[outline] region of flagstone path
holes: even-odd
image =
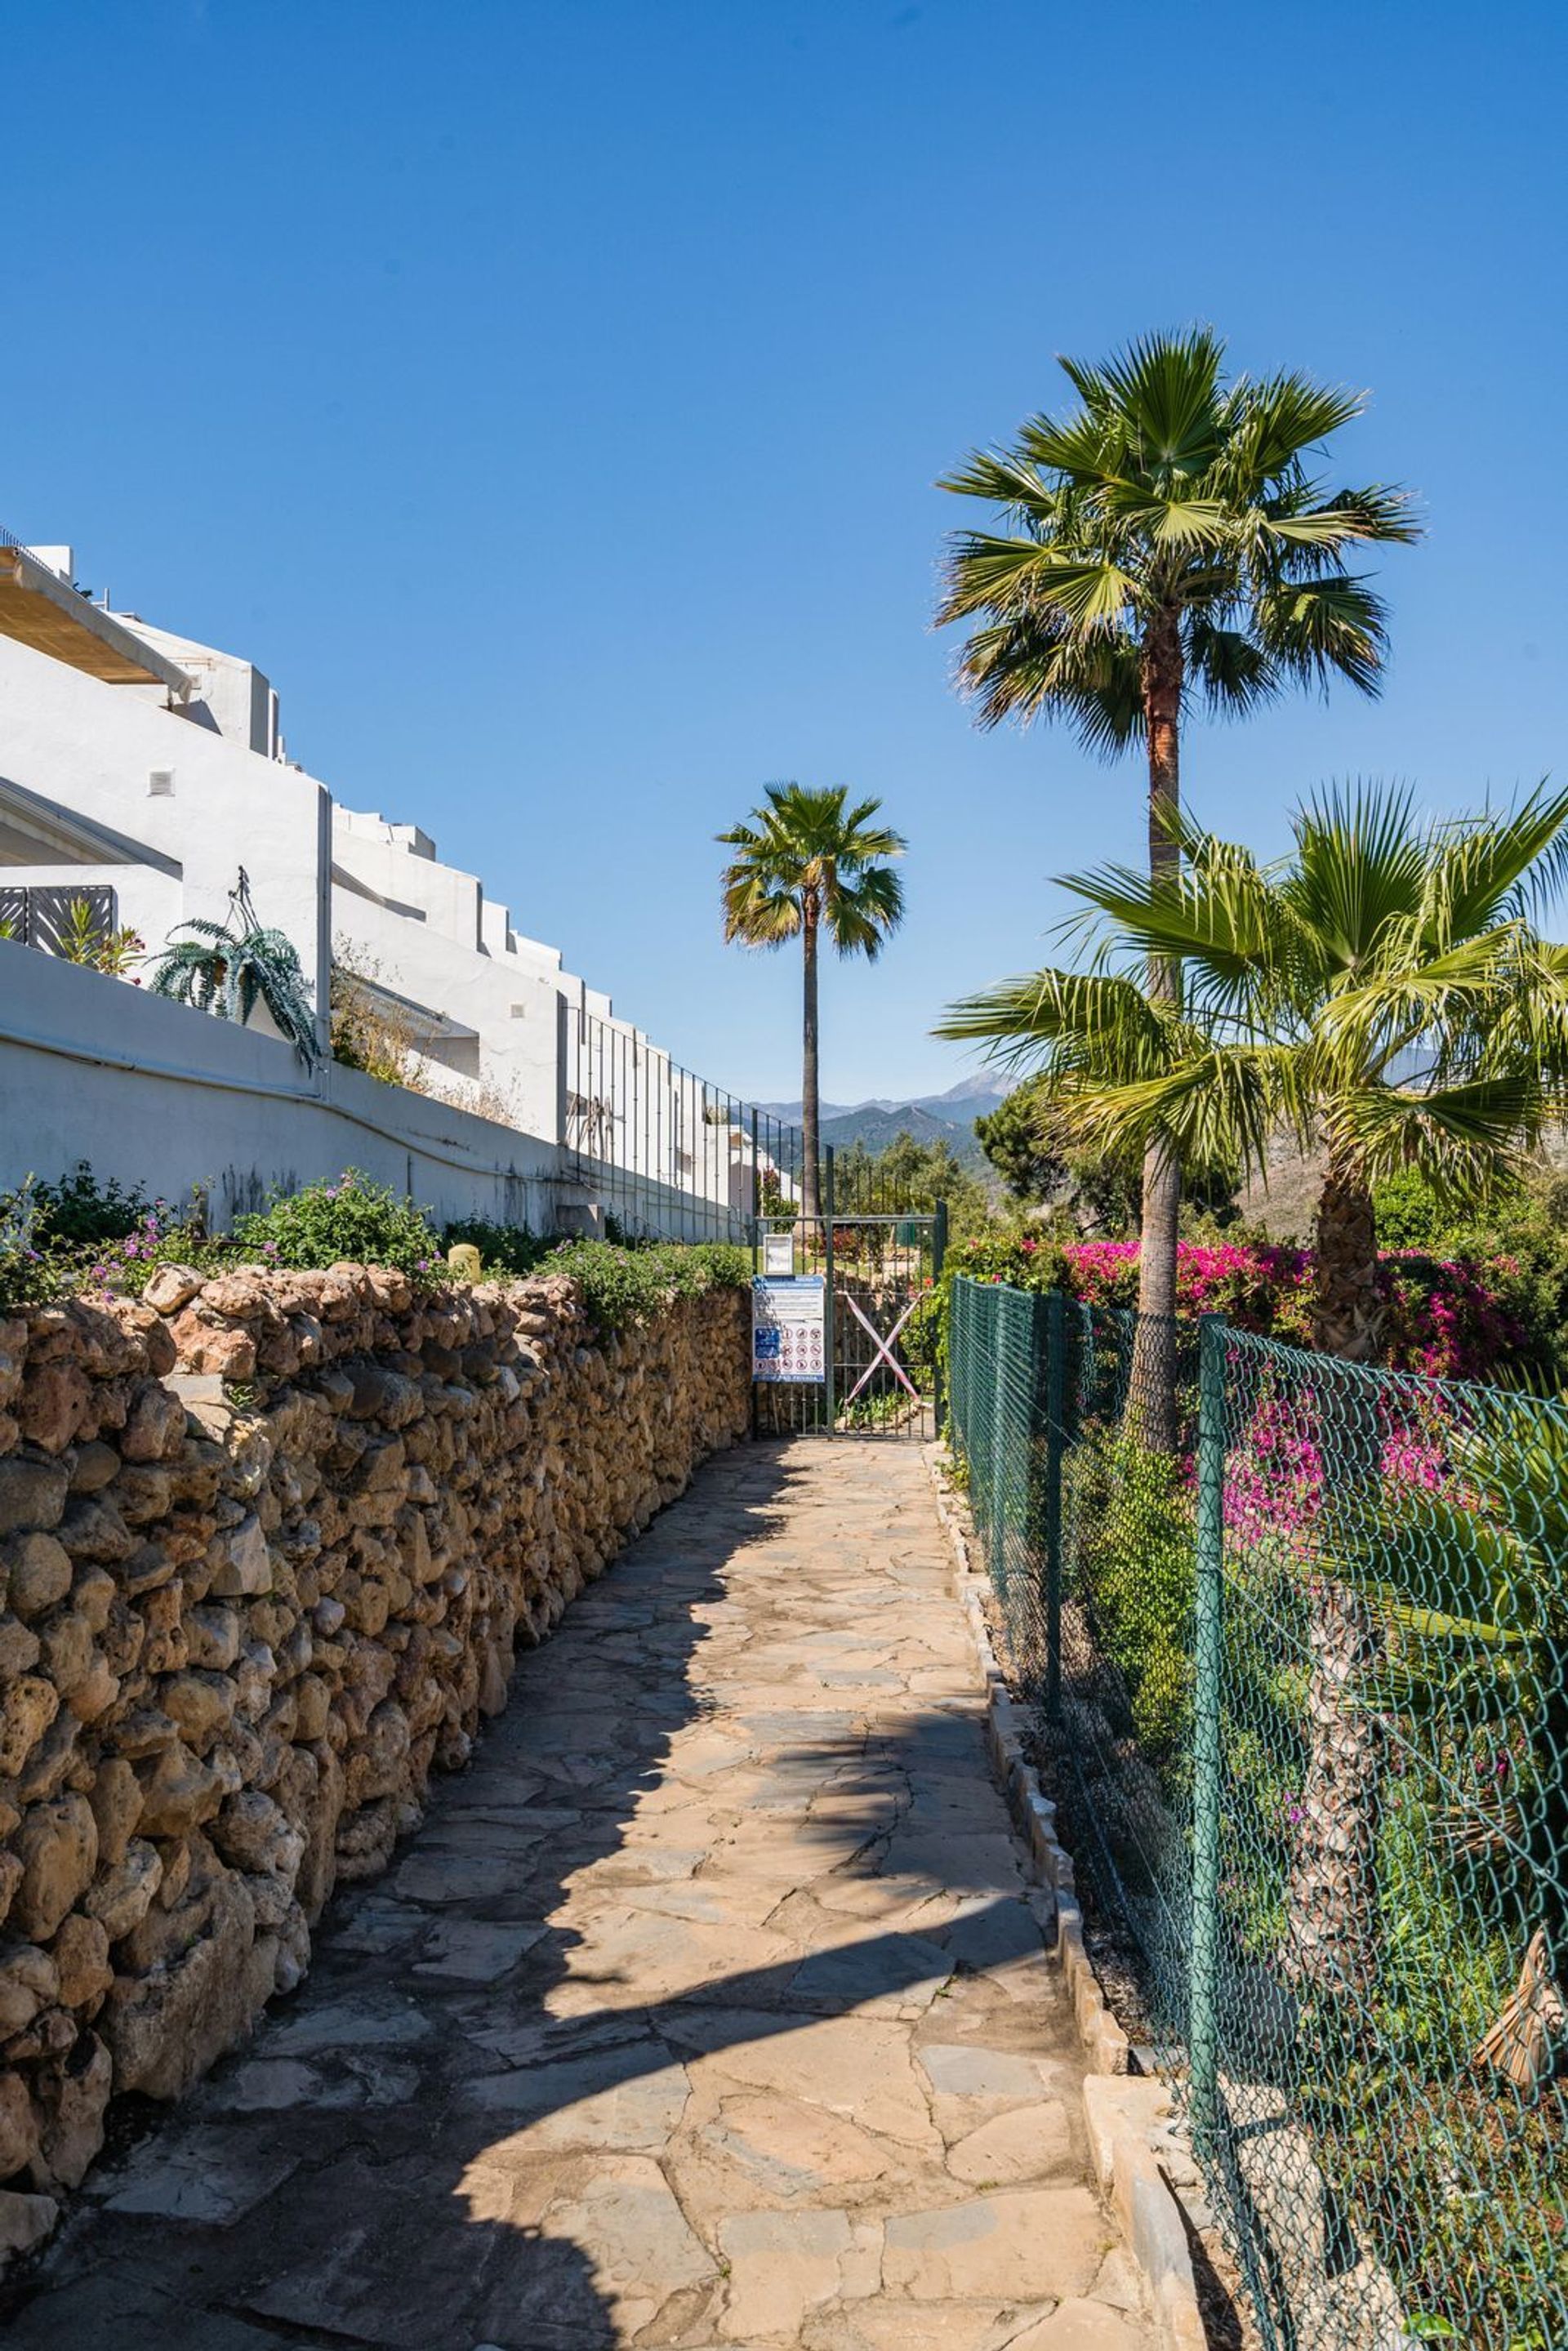
[[[1133,2271],[1091,2187],[1079,2119],[1079,2061],[1064,1993],[1040,1952],[1040,1909],[986,1763],[976,1667],[917,1447],[809,1440],[726,1455],[573,1606],[554,1639],[519,1663],[510,1706],[383,1880],[335,1901],[308,1982],[183,2105],[96,2175],[2,2333],[11,2351],[260,2351],[371,2345],[395,2351],[581,2351],[620,2345],[821,2351],[1149,2351]]]

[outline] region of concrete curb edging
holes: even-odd
[[[968,1622],[987,1693],[987,1733],[993,1766],[1040,1881],[1052,1892],[1055,1912],[1054,1956],[1063,1971],[1089,2067],[1082,2087],[1085,2120],[1099,2183],[1122,2224],[1129,2252],[1144,2275],[1164,2351],[1205,2351],[1207,2335],[1199,2310],[1182,2201],[1161,2156],[1170,2157],[1171,2094],[1157,2079],[1130,2072],[1131,2043],[1105,2001],[1085,1948],[1071,1859],[1057,1838],[1055,1811],[1023,1753],[1018,1715],[994,1650],[982,1601],[989,1581],[970,1565],[972,1523],[945,1476],[946,1447],[931,1444],[924,1448],[938,1512],[954,1552],[954,1590]]]

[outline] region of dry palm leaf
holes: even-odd
[[[1551,2071],[1552,2043],[1568,2021],[1568,2009],[1548,1971],[1545,1931],[1538,1929],[1528,1946],[1518,1988],[1479,2043],[1471,2059],[1472,2065],[1491,2065],[1521,2090],[1530,2091]]]

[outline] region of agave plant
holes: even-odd
[[[152,992],[246,1026],[258,1001],[265,1006],[275,1025],[308,1067],[320,1060],[315,1020],[297,949],[283,932],[261,925],[251,898],[247,877],[242,866],[231,899],[227,923],[195,918],[177,927],[187,935],[171,937],[151,977]]]
[[[1357,1589],[1384,1634],[1382,1670],[1364,1693],[1370,1705],[1427,1722],[1430,1747],[1446,1758],[1438,1823],[1454,1857],[1490,1868],[1494,1889],[1510,1888],[1525,1908],[1524,1933],[1544,1924],[1560,1969],[1568,1959],[1568,1594],[1561,1565],[1568,1552],[1568,1400],[1524,1391],[1455,1390],[1431,1431],[1441,1442],[1444,1475],[1346,1493],[1330,1521],[1339,1576]],[[1461,1770],[1468,1747],[1484,1743],[1495,1767],[1473,1784]]]

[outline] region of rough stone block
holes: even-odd
[[[50,1529],[57,1526],[65,1510],[69,1480],[68,1467],[60,1461],[16,1457],[0,1459],[0,1536],[20,1530]]]
[[[272,1588],[274,1572],[272,1560],[259,1518],[254,1512],[214,1538],[208,1555],[213,1570],[209,1591],[219,1598],[265,1593]]]
[[[72,1575],[71,1557],[63,1545],[52,1533],[34,1531],[16,1536],[0,1549],[0,1567],[4,1568],[10,1610],[22,1618],[31,1618],[56,1605],[69,1592]],[[0,1462],[0,1477],[5,1466]]]
[[[34,1806],[25,1814],[16,1842],[24,1875],[12,1906],[11,1922],[23,1936],[47,1942],[90,1885],[98,1859],[97,1825],[87,1800],[71,1793]]]

